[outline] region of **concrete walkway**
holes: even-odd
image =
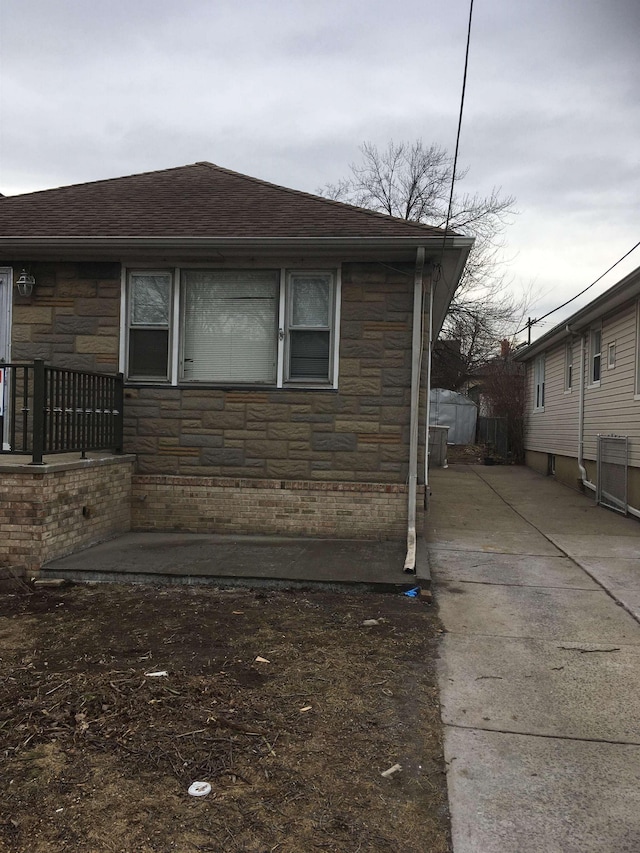
[[[468,466],[433,471],[428,543],[434,590],[445,629],[439,667],[454,851],[460,853],[615,853],[640,850],[640,623],[640,523],[594,506],[593,500],[524,468]]]

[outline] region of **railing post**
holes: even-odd
[[[123,413],[124,401],[124,378],[123,373],[118,373],[115,379],[114,400],[116,413],[115,418],[115,445],[114,449],[116,453],[123,453],[123,431],[124,417]]]
[[[36,359],[33,364],[34,372],[33,399],[33,418],[32,427],[33,431],[32,448],[32,464],[43,464],[43,457],[45,441],[45,362],[41,359]]]

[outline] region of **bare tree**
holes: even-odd
[[[509,292],[502,252],[504,230],[515,214],[513,196],[502,195],[501,190],[495,187],[488,195],[454,193],[448,227],[452,231],[474,237],[476,241],[453,300],[440,337],[460,341],[460,367],[458,388],[475,368],[491,357],[499,341],[512,337],[526,309],[526,300],[519,300]],[[328,184],[318,192],[328,197],[411,221],[421,222],[442,228],[446,226],[454,159],[438,145],[425,146],[421,139],[414,142],[390,143],[382,152],[370,141],[361,146],[361,161],[350,165],[350,175],[335,184]],[[464,179],[468,170],[457,170],[456,186]]]

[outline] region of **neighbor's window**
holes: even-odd
[[[569,341],[566,346],[565,355],[565,391],[571,391],[573,386],[573,345],[571,341]]]
[[[331,328],[331,319],[333,312],[333,277],[331,273],[315,272],[290,272],[288,278],[287,367],[286,378],[291,381],[329,381],[331,374],[331,355],[332,351]]]
[[[166,380],[169,375],[169,365],[171,310],[171,274],[167,272],[142,271],[129,273],[129,294],[128,375],[132,378],[143,379]]]
[[[601,328],[591,329],[590,338],[590,384],[599,384],[601,376],[601,358],[602,332]]]
[[[609,370],[615,368],[616,362],[616,342],[612,342],[608,344],[608,355],[607,366]]]
[[[131,271],[128,276],[127,316],[128,320],[127,377],[135,381],[204,382],[226,384],[260,384],[282,387],[287,385],[335,387],[337,367],[334,357],[334,338],[339,297],[339,280],[335,271],[239,270],[194,269],[171,271]]]
[[[543,411],[545,403],[545,357],[543,353],[535,359],[534,366],[534,411]]]

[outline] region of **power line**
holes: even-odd
[[[518,334],[526,329],[530,331],[531,327],[545,319],[549,316],[565,307],[577,299],[595,285],[620,263],[632,253],[636,249],[640,246],[640,240],[635,245],[622,256],[594,281],[574,296],[557,307],[538,318],[533,320],[529,319],[525,325],[514,334]]]
[[[442,266],[442,262],[444,255],[445,243],[452,210],[456,173],[463,114],[467,77],[469,57],[473,7],[474,0],[470,0],[468,27],[466,45],[464,71],[459,114],[454,157],[450,194],[444,231],[440,266]]]

